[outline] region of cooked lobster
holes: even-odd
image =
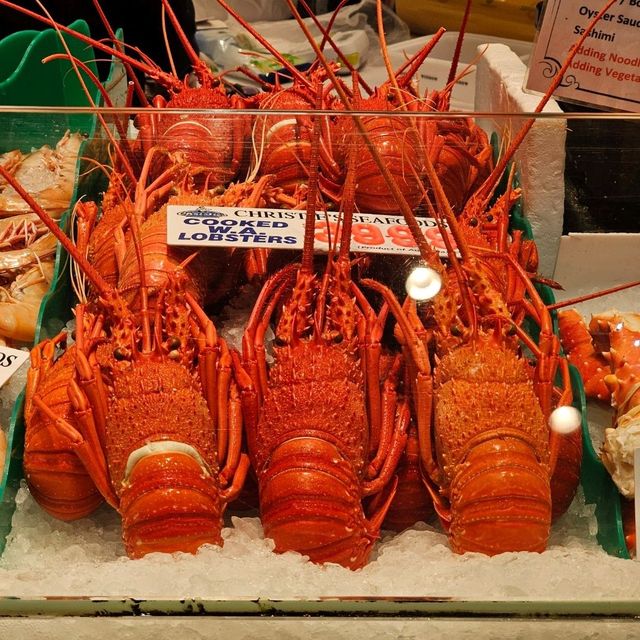
[[[149,308],[146,286],[141,286],[141,310],[134,314],[117,290],[105,282],[37,203],[0,166],[0,173],[15,187],[81,267],[100,295],[93,309],[81,304],[76,307],[76,345],[56,371],[56,381],[48,382],[45,368],[29,386],[26,444],[27,477],[33,477],[36,498],[41,497],[46,508],[52,500],[74,503],[63,509],[52,506],[49,512],[76,517],[89,510],[95,498],[83,477],[79,483],[66,483],[67,463],[60,469],[57,456],[44,455],[45,466],[29,467],[37,451],[42,461],[42,442],[75,453],[100,495],[123,515],[123,538],[128,555],[136,558],[153,551],[195,551],[204,543],[221,544],[222,514],[227,503],[239,493],[249,461],[241,452],[242,428],[238,392],[231,375],[231,359],[225,342],[217,337],[214,326],[186,288],[185,276],[177,269],[160,292],[153,313]],[[136,222],[133,216],[130,221],[138,253],[141,282],[146,282]],[[56,401],[66,377],[69,404]],[[85,490],[81,500],[79,495],[78,484]]]
[[[346,198],[339,253],[329,255],[322,275],[315,274],[313,255],[319,131],[319,116],[315,116],[314,141],[302,264],[283,268],[265,283],[251,316],[243,340],[243,355],[234,359],[241,388],[249,452],[258,480],[261,516],[266,536],[274,538],[276,551],[298,550],[317,563],[334,562],[355,570],[366,563],[395,490],[394,473],[406,441],[409,418],[408,399],[395,395],[391,387],[381,388],[380,339],[387,305],[377,315],[351,278],[351,263],[348,252],[353,201]],[[264,340],[265,330],[278,311],[272,365],[267,367]],[[372,516],[366,518],[362,499],[378,493],[382,496]],[[426,351],[420,343],[413,349],[426,361]],[[353,194],[353,172],[346,192]],[[410,332],[406,320],[401,323]]]

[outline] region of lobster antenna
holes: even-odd
[[[303,249],[303,254],[301,264],[301,273],[312,273],[313,269],[313,260],[315,233],[315,224],[318,189],[318,179],[320,136],[322,128],[319,115],[315,114],[312,116],[313,124],[311,151],[309,165],[309,176],[308,180],[307,203]],[[318,110],[322,100],[322,87],[318,86],[316,101],[316,107]]]
[[[142,105],[150,106],[143,88],[137,76],[128,62],[124,60],[121,60],[130,81],[131,82]],[[118,39],[112,27],[103,10],[99,0],[92,0],[95,9],[98,14],[109,37],[115,45],[120,46],[123,44]]]
[[[428,243],[421,231],[416,219],[400,188],[393,178],[389,169],[382,159],[366,130],[360,117],[354,114],[352,117],[373,158],[382,174],[406,219],[407,224],[418,246],[422,258],[441,274],[443,267],[437,255]],[[318,56],[347,111],[353,111],[350,101],[339,80],[328,62],[323,58],[318,46],[305,24],[292,0],[286,0],[291,11],[317,56]]]
[[[614,4],[620,0],[608,0],[606,4],[591,21],[575,44],[571,47],[567,56],[552,82],[535,109],[533,113],[540,113],[549,101],[562,82],[564,75],[586,39],[590,34],[596,24],[609,9]],[[522,127],[494,168],[491,174],[480,188],[474,197],[483,200],[488,198],[517,150],[535,122],[535,118],[530,118]]]
[[[229,6],[225,0],[216,0],[221,7],[228,13],[246,30],[266,49],[267,49],[290,74],[308,87],[312,88],[311,82],[293,65],[265,38],[252,26],[239,15],[234,9]]]
[[[466,33],[467,24],[471,9],[472,0],[467,0],[458,35],[447,82],[448,85],[452,83],[456,77],[457,69],[460,57],[463,40]]]
[[[150,353],[152,349],[151,328],[148,302],[149,296],[149,285],[147,284],[146,271],[144,260],[144,256],[141,239],[140,224],[138,218],[138,211],[134,210],[130,212],[127,207],[126,212],[131,231],[131,234],[139,270],[141,303],[140,310],[142,322],[142,353]],[[156,151],[155,147],[150,150],[143,167],[142,175],[146,177],[152,159]],[[136,196],[136,204],[139,205],[138,199]],[[138,185],[139,188],[143,177]]]
[[[345,179],[343,195],[341,200],[342,220],[342,225],[340,239],[340,244],[338,257],[342,259],[349,257],[356,186],[356,172],[358,141],[357,136],[353,136],[352,142],[348,150],[347,167],[347,174]],[[355,100],[359,98],[357,81],[355,77],[358,73],[353,71],[354,96]]]
[[[635,287],[640,285],[640,280],[637,280],[619,285],[596,292],[564,300],[547,306],[547,310],[555,310],[570,306],[601,297],[627,289]]]
[[[166,26],[166,7],[163,1],[161,9],[161,21],[163,37],[164,42],[168,60],[172,71],[173,75],[177,77],[177,71],[173,57],[170,45],[169,44]]]
[[[398,84],[404,88],[409,84],[435,46],[440,40],[446,31],[442,26],[424,47],[408,60],[395,72],[394,77],[403,76],[398,80]]]
[[[25,15],[72,36],[81,41],[124,62],[126,61],[134,67],[163,83],[174,88],[180,88],[182,83],[173,76],[162,71],[159,67],[155,67],[141,62],[121,51],[112,47],[106,45],[100,41],[85,35],[58,23],[50,17],[43,16],[37,13],[8,0],[0,0],[0,5],[17,11]]]
[[[356,70],[342,51],[337,45],[330,35],[331,30],[340,10],[345,6],[348,0],[342,0],[333,12],[326,28],[320,22],[305,0],[299,0],[299,3],[309,16],[323,36],[320,46],[322,52],[327,42],[334,51],[342,63],[349,71],[352,75]],[[357,74],[358,81],[369,95],[373,93],[372,89],[361,75]],[[314,64],[319,64],[317,60]]]
[[[94,101],[92,96],[88,89],[80,71],[78,62],[72,54],[66,41],[62,35],[61,31],[54,21],[54,28],[59,37],[60,42],[77,77],[80,85],[90,105],[95,109],[97,106]],[[118,154],[123,165],[131,180],[135,181],[133,170],[126,156],[118,146],[104,118],[101,113],[96,112],[96,115],[108,137],[116,149],[116,153]],[[40,0],[35,0],[46,15],[51,19],[51,16]],[[89,76],[91,80],[97,82],[97,86],[101,84],[95,75],[89,70]]]
[[[206,66],[200,58],[187,37],[183,27],[179,21],[168,0],[162,0],[163,9],[166,11],[180,41],[191,62],[194,69],[199,69]]]
[[[468,246],[456,222],[454,215],[434,166],[418,134],[414,118],[410,118],[411,125],[410,132],[418,149],[423,157],[429,180],[439,205],[443,208],[445,218],[450,225],[463,260],[469,257]],[[381,0],[377,0],[376,7],[379,35],[382,44],[381,51],[390,82],[395,89],[402,109],[408,111],[400,89],[397,83],[388,54],[383,26],[382,5]],[[415,218],[413,211],[409,214]]]
[[[58,225],[36,200],[29,194],[15,177],[11,174],[0,163],[0,176],[2,176],[38,216],[69,254],[81,267],[94,286],[103,297],[116,291],[99,273],[78,250],[74,244]]]

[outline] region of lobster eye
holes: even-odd
[[[334,343],[338,344],[342,342],[344,338],[343,334],[341,333],[337,333],[332,339]]]
[[[176,336],[172,336],[168,339],[167,344],[167,348],[171,351],[175,350],[180,348],[181,344],[181,340]]]
[[[451,326],[450,330],[452,335],[456,337],[458,337],[462,336],[462,330],[460,326],[455,324]]]
[[[121,347],[116,347],[118,348],[114,349],[113,354],[114,358],[119,361],[125,360],[127,358],[127,354],[125,352]]]
[[[495,217],[491,214],[488,214],[486,217],[487,222],[492,222],[494,218]]]
[[[474,217],[469,220],[469,224],[471,227],[475,227],[478,226],[478,222],[477,218]]]

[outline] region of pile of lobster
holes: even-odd
[[[248,474],[256,481],[261,520],[277,551],[297,550],[316,562],[336,562],[354,570],[365,564],[382,527],[405,527],[436,512],[456,552],[544,551],[553,518],[566,510],[578,486],[581,434],[564,436],[552,429],[557,409],[572,404],[568,365],[535,284],[535,245],[508,230],[509,213],[520,192],[511,188],[496,199],[496,188],[532,121],[516,136],[494,168],[486,135],[469,119],[420,118],[420,113],[446,110],[450,88],[421,97],[411,81],[438,36],[382,86],[372,91],[354,70],[350,87],[321,53],[331,36],[319,44],[310,37],[318,61],[304,74],[281,59],[293,78],[292,86],[274,85],[251,100],[230,94],[223,78],[214,76],[192,53],[197,88],[104,43],[91,43],[165,84],[170,96],[138,117],[139,137],[132,143],[112,138],[114,163],[101,205],[79,204],[75,245],[2,166],[0,172],[57,237],[74,259],[78,297],[74,342],[64,333],[35,347],[27,386],[25,472],[31,493],[49,514],[69,521],[89,514],[104,500],[120,512],[127,555],[136,558],[152,551],[194,551],[204,543],[222,544],[223,511],[239,496]],[[192,254],[166,244],[167,206],[172,203],[212,206],[299,208],[306,211],[303,253],[295,263],[283,252],[234,248]],[[351,254],[352,221],[355,211],[402,214],[420,253],[419,263],[442,287],[430,300],[400,299],[373,259]],[[242,282],[252,280],[261,286],[243,337],[241,353],[229,347],[206,312]],[[331,207],[341,214],[327,255],[314,253],[317,220]],[[442,231],[447,257],[441,258],[426,241],[415,215],[430,214]],[[257,108],[251,119],[216,110],[249,106]],[[208,111],[182,115],[170,107],[198,107]],[[524,329],[525,320],[537,326],[535,341]],[[290,11],[307,32],[293,1]],[[271,345],[264,340],[271,326],[275,335]],[[248,179],[232,183],[248,167]],[[163,1],[168,17],[174,20],[168,0]],[[296,110],[294,117],[273,110]]]

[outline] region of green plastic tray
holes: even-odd
[[[29,31],[17,32],[0,41],[0,104],[14,106],[67,106],[90,107],[91,103],[69,61],[61,59],[42,64],[43,58],[54,53],[65,53],[59,34],[52,29],[41,31]],[[22,114],[18,113],[0,113],[0,125],[3,131],[2,140],[3,150],[21,148],[24,152],[34,147],[57,142],[67,129],[84,132],[88,137],[93,136],[96,125],[95,116],[89,113],[73,114],[51,114],[45,119],[39,114]],[[70,36],[63,36],[72,55],[86,64],[96,74],[95,54],[92,48]],[[69,25],[75,30],[85,35],[90,35],[86,21],[78,20]],[[82,76],[89,87],[94,100],[99,104],[99,93],[94,89],[88,75],[81,71]],[[16,118],[25,124],[16,127]]]
[[[595,514],[598,525],[597,539],[599,543],[608,554],[622,558],[629,559],[630,555],[625,543],[622,514],[622,499],[618,490],[595,450],[588,430],[586,397],[579,372],[573,367],[571,368],[572,382],[575,377],[574,389],[579,389],[580,396],[576,398],[574,390],[574,405],[581,411],[583,418],[583,459],[581,473],[581,480],[586,502],[595,505]]]

